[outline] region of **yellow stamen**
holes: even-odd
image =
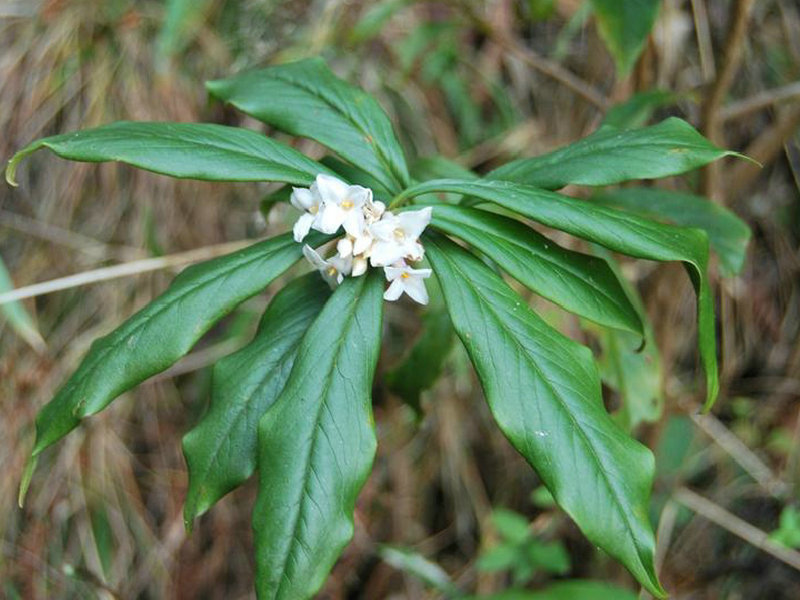
[[[346,200],[341,203],[341,207],[346,210],[348,210],[354,207],[354,203],[350,200]]]
[[[394,230],[393,234],[395,239],[399,241],[402,241],[406,238],[405,234],[403,230],[398,228]]]
[[[336,275],[337,274],[337,270],[336,268],[331,266],[327,270],[327,274],[332,277]]]
[[[319,207],[318,205],[313,205],[308,209],[310,214],[315,215],[317,214]]]
[[[401,275],[401,278],[404,279],[408,279],[410,276],[407,272],[403,272]]]

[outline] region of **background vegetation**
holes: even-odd
[[[643,422],[635,431],[657,453],[658,473],[652,508],[659,532],[658,561],[664,586],[680,598],[798,598],[800,589],[800,517],[795,510],[800,488],[800,135],[800,8],[790,0],[665,0],[645,48],[629,75],[621,75],[599,32],[589,3],[576,0],[494,0],[490,2],[183,0],[13,0],[0,3],[0,156],[5,158],[35,138],[123,119],[205,121],[264,128],[207,99],[201,82],[253,66],[323,54],[342,76],[375,94],[394,120],[409,151],[420,159],[438,152],[479,173],[515,157],[543,153],[592,132],[614,105],[636,98],[610,115],[636,125],[676,114],[695,124],[717,143],[759,159],[764,168],[728,159],[697,177],[667,181],[668,189],[705,192],[749,222],[754,235],[740,276],[716,282],[722,362],[720,399],[711,417],[695,414],[703,391],[696,360],[693,292],[679,266],[625,261],[625,275],[633,281],[652,320],[657,348],[631,358],[625,379],[606,389],[609,408],[616,408],[622,394],[640,399]],[[182,252],[203,247],[206,256],[222,252],[218,245],[285,230],[293,215],[282,205],[271,206],[269,186],[178,181],[118,166],[73,164],[41,152],[19,171],[20,189],[0,188],[0,255],[17,287],[147,258],[162,257],[159,268],[106,282],[76,286],[6,307],[0,338],[0,596],[12,598],[249,598],[253,574],[249,518],[255,490],[247,485],[221,502],[187,535],[181,513],[187,480],[179,439],[206,408],[210,364],[247,341],[271,292],[247,303],[206,337],[192,354],[92,419],[42,458],[24,509],[15,509],[17,488],[32,437],[33,418],[95,339],[158,294],[188,258]],[[592,548],[541,491],[535,475],[491,423],[461,346],[442,343],[446,377],[422,397],[420,417],[399,398],[403,376],[380,377],[374,393],[379,442],[376,468],[358,502],[355,537],[323,591],[323,598],[437,598],[452,585],[471,592],[493,593],[520,581],[534,588],[555,577],[604,579],[635,590],[628,573]],[[411,304],[399,304],[388,313],[392,343],[385,349],[378,372],[390,373],[420,329]],[[608,362],[616,356],[601,333],[587,335],[573,318],[531,297],[561,329],[593,346]],[[310,142],[299,144],[305,153],[322,155]],[[439,565],[450,583],[422,557]]]

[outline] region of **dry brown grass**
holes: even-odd
[[[0,19],[0,156],[6,157],[36,137],[122,119],[240,122],[239,117],[207,102],[200,82],[247,65],[328,51],[338,68],[378,95],[419,154],[442,152],[479,171],[516,155],[542,152],[582,136],[597,125],[602,111],[546,68],[560,29],[581,3],[561,0],[555,20],[521,27],[508,0],[492,3],[489,33],[477,31],[467,14],[459,20],[457,66],[484,118],[496,113],[490,82],[500,82],[519,115],[516,127],[486,136],[474,148],[462,145],[459,120],[435,80],[426,79],[421,58],[403,69],[400,44],[424,23],[449,18],[458,10],[443,3],[418,4],[387,23],[379,36],[353,47],[347,33],[369,2],[243,2],[236,12],[213,0],[191,45],[161,74],[155,74],[154,42],[162,18],[160,2],[47,0],[32,18]],[[181,515],[186,479],[179,438],[201,414],[207,394],[207,368],[144,384],[89,421],[43,457],[24,509],[15,509],[18,480],[30,444],[35,413],[74,368],[92,340],[111,329],[166,287],[172,273],[159,272],[59,293],[29,302],[49,346],[38,356],[5,328],[0,339],[0,507],[0,596],[31,598],[250,598],[253,573],[249,516],[255,491],[250,484],[224,500],[197,524],[191,538],[184,532]],[[473,564],[481,543],[493,538],[485,518],[492,506],[510,506],[532,517],[537,532],[566,541],[575,563],[573,575],[631,582],[625,571],[608,561],[589,560],[593,552],[565,516],[533,508],[527,498],[537,479],[492,425],[462,351],[455,351],[445,377],[427,397],[425,420],[418,426],[398,401],[378,385],[375,398],[380,445],[374,473],[357,504],[356,535],[329,582],[323,597],[426,597],[419,583],[379,562],[373,550],[380,541],[412,546],[441,564],[464,587],[486,592],[501,589],[503,578],[476,574]],[[738,151],[771,134],[781,136],[755,176],[726,161],[718,195],[753,226],[754,238],[745,272],[734,280],[717,282],[723,361],[719,418],[797,498],[800,481],[800,250],[797,133],[775,126],[798,109],[791,97],[722,123],[721,137]],[[264,233],[252,222],[262,188],[181,182],[125,168],[67,163],[43,153],[32,158],[20,172],[20,189],[0,188],[0,252],[20,286],[153,253],[153,236],[166,254]],[[690,93],[677,109],[695,123],[724,51],[730,2],[669,0],[639,68],[625,81],[613,81],[613,66],[589,23],[577,31],[559,65],[608,102],[653,85]],[[702,518],[685,513],[666,531],[662,578],[682,598],[800,598],[799,574]],[[647,304],[667,369],[668,413],[683,414],[696,403],[694,304],[687,279],[678,268],[637,264],[628,267]],[[800,11],[788,0],[755,2],[742,49],[743,61],[719,110],[800,78]],[[657,483],[661,498],[685,484],[764,530],[773,530],[782,503],[737,467],[739,457],[722,450],[699,429],[691,429],[700,467]],[[665,421],[640,432],[653,445],[665,436]],[[241,48],[223,37],[217,24],[232,22]],[[201,343],[207,348],[225,339],[220,327]],[[706,17],[691,10],[705,6]]]

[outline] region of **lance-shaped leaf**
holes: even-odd
[[[624,76],[630,71],[636,62],[655,22],[661,4],[661,0],[590,0],[596,16],[600,33],[615,61],[618,73]]]
[[[622,562],[646,589],[657,596],[665,596],[654,570],[654,535],[647,515],[655,462],[649,450],[625,434],[606,412],[602,402],[600,380],[590,350],[566,338],[539,318],[497,274],[475,257],[447,239],[430,233],[426,238],[427,255],[443,289],[454,328],[464,344],[475,367],[494,418],[507,438],[535,469],[560,506],[573,518],[589,540]]]
[[[323,307],[330,293],[327,283],[315,272],[293,281],[276,295],[262,317],[256,336],[250,344],[219,361],[213,368],[211,404],[208,411],[198,425],[184,437],[183,446],[189,472],[189,487],[184,508],[185,521],[189,527],[193,519],[206,511],[223,496],[249,478],[255,470],[257,462],[257,436],[259,419],[281,393],[292,369],[300,342],[308,327]]]
[[[641,319],[629,300],[616,276],[603,259],[565,249],[518,221],[485,211],[456,206],[437,205],[433,212],[432,224],[435,228],[460,238],[485,254],[511,275],[533,291],[572,312],[603,325],[643,335]]]
[[[547,189],[558,189],[569,184],[597,186],[613,184],[629,180],[658,178],[683,173],[700,167],[725,156],[741,156],[736,153],[716,147],[685,121],[673,117],[652,126],[631,130],[622,130],[607,126],[572,144],[542,156],[515,160],[491,172],[487,178],[523,183]]]
[[[751,234],[749,227],[732,212],[702,196],[652,188],[627,188],[600,193],[592,197],[592,201],[608,206],[631,211],[644,216],[678,225],[701,228],[708,234],[711,247],[719,256],[721,269],[724,275],[731,276],[740,271],[745,260],[747,247]]]
[[[42,408],[36,419],[37,440],[33,450],[33,458],[75,428],[82,419],[100,411],[119,395],[151,376],[169,367],[190,350],[194,343],[220,319],[243,301],[259,292],[300,258],[302,246],[294,242],[290,233],[258,243],[231,254],[189,267],[178,275],[166,291],[112,332],[94,342],[78,368],[50,402]]]
[[[631,214],[529,186],[500,181],[477,181],[436,180],[413,186],[400,195],[399,200],[437,191],[462,193],[493,203],[546,225],[599,244],[609,249],[635,257],[659,261],[682,261],[686,267],[697,295],[698,341],[700,356],[706,372],[706,410],[710,409],[718,393],[718,382],[713,300],[707,277],[707,268],[709,247],[707,235],[702,230],[662,224]]]
[[[250,130],[213,124],[198,123],[144,122],[117,122],[105,126],[39,139],[16,153],[8,163],[5,179],[14,186],[16,166],[23,158],[42,148],[48,148],[62,158],[85,162],[117,161],[170,177],[216,181],[276,181],[308,186],[319,172],[331,173],[328,169],[287,146]]]
[[[327,574],[353,533],[353,514],[356,498],[370,471],[376,446],[371,404],[371,386],[380,346],[383,282],[382,274],[375,270],[364,276],[348,278],[338,287],[304,337],[287,384],[277,401],[266,411],[259,426],[259,491],[253,515],[255,538],[258,594],[261,600],[309,598],[320,588]]]
[[[228,79],[208,82],[207,88],[211,94],[264,122],[294,135],[313,139],[333,150],[343,158],[378,179],[386,189],[396,193],[409,183],[408,170],[402,150],[387,116],[373,98],[361,90],[336,77],[322,59],[316,58],[247,72]]]

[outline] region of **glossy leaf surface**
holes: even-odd
[[[630,180],[659,178],[683,173],[700,167],[725,156],[733,156],[737,154],[716,147],[686,122],[677,118],[669,118],[658,124],[640,129],[622,130],[607,126],[574,143],[542,156],[515,160],[491,172],[487,178],[522,183],[548,189],[558,189],[570,184],[597,186],[608,185]]]
[[[408,170],[402,150],[386,114],[373,98],[361,90],[336,77],[321,59],[315,58],[243,73],[228,79],[208,82],[206,86],[212,95],[265,122],[293,135],[311,138],[335,151],[340,156],[376,178],[390,191],[397,192],[409,183]]]
[[[292,148],[247,129],[202,123],[144,122],[123,122],[37,140],[15,154],[9,162],[6,173],[7,180],[13,184],[17,164],[25,157],[42,148],[49,149],[62,158],[85,162],[117,161],[170,177],[216,181],[275,181],[308,186],[319,172],[331,172]]]
[[[406,198],[438,191],[462,193],[493,203],[546,225],[599,244],[609,249],[635,257],[659,261],[682,261],[686,267],[697,295],[698,339],[701,360],[706,371],[706,410],[712,405],[718,392],[718,381],[713,301],[707,277],[708,249],[708,237],[702,230],[665,225],[631,214],[533,187],[500,181],[477,181],[435,180],[414,186],[402,195]]]
[[[652,594],[664,595],[654,571],[654,535],[647,515],[655,462],[649,450],[631,438],[615,424],[603,406],[598,373],[590,350],[566,338],[539,318],[499,276],[481,261],[446,238],[429,234],[426,238],[427,255],[440,281],[455,329],[464,344],[475,367],[494,418],[510,442],[530,463],[561,506],[575,521],[590,541],[621,561]]]
[[[292,281],[276,295],[263,315],[254,339],[245,347],[217,362],[213,369],[211,405],[200,423],[184,437],[183,446],[189,472],[189,486],[183,512],[187,524],[210,508],[217,500],[249,478],[256,469],[258,424],[261,417],[282,391],[292,369],[300,342],[308,327],[321,310],[330,294],[328,286],[316,272]]]
[[[624,209],[648,217],[678,225],[703,229],[708,235],[711,248],[719,256],[721,269],[724,275],[731,276],[740,272],[745,260],[747,248],[751,235],[749,227],[732,212],[704,197],[690,194],[652,188],[627,188],[600,193],[592,197],[592,201],[611,207]]]
[[[70,432],[82,419],[100,411],[119,395],[151,376],[169,367],[190,350],[196,341],[216,322],[243,301],[259,292],[300,258],[302,248],[287,234],[261,242],[237,252],[190,267],[178,275],[166,291],[112,332],[94,342],[78,368],[50,402],[42,408],[36,419],[37,440],[33,452],[35,456]]]
[[[511,275],[533,291],[570,311],[600,324],[643,335],[642,323],[615,275],[603,259],[565,249],[518,221],[486,211],[456,206],[437,205],[433,212],[432,226],[442,231],[460,238],[485,254]]]
[[[370,471],[376,447],[371,401],[372,380],[379,353],[383,298],[383,276],[377,269],[367,275],[348,278],[337,288],[305,335],[285,389],[263,416],[259,426],[259,491],[253,518],[255,536],[258,594],[261,599],[298,599],[311,597],[319,589],[340,553],[353,534],[353,514],[356,498]]]

